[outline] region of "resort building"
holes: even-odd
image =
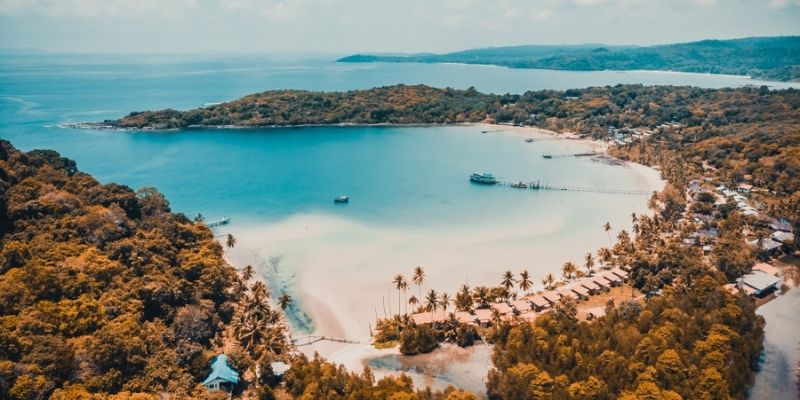
[[[511,306],[510,306],[506,303],[501,302],[499,303],[493,303],[491,304],[491,308],[498,311],[501,315],[508,315],[513,314],[513,310]]]
[[[430,323],[436,323],[443,322],[447,320],[447,316],[444,310],[437,310],[432,312],[428,311],[419,313],[412,314],[411,317],[415,324],[420,325]]]
[[[767,263],[756,263],[752,268],[752,272],[758,271],[763,272],[776,277],[780,276],[780,270],[771,265]]]
[[[552,291],[548,291],[548,292],[543,293],[542,297],[552,305],[555,305],[559,300],[560,302],[561,296],[557,293]],[[561,292],[560,290],[559,293]]]
[[[549,308],[551,304],[547,301],[544,297],[536,295],[537,296],[530,296],[529,300],[533,307],[533,310],[538,311],[542,311],[545,309]]]
[[[532,309],[531,305],[529,301],[524,299],[520,299],[522,300],[516,300],[512,302],[512,305],[516,312],[522,314],[531,311]]]
[[[573,286],[569,289],[580,299],[587,299],[591,294],[590,290],[584,286],[579,284],[577,284]]]
[[[584,280],[579,281],[577,285],[575,286],[581,286],[589,290],[590,293],[595,292],[599,292],[602,288],[601,286],[587,279],[582,279]]]
[[[747,291],[747,287],[751,289],[753,294],[760,297],[772,292],[772,291],[777,290],[780,279],[777,277],[761,271],[755,271],[751,273],[744,275],[741,280],[741,287]]]
[[[615,275],[619,277],[623,280],[627,279],[627,278],[629,274],[628,272],[618,267],[616,267],[612,269],[611,268],[610,272]]]
[[[233,388],[239,381],[239,374],[229,366],[227,356],[224,354],[220,354],[213,359],[211,366],[212,371],[202,384],[210,391],[224,390],[228,392],[231,392]]]
[[[566,287],[559,290],[558,293],[561,297],[562,299],[565,298],[571,298],[576,300],[580,298],[580,296],[576,294],[576,293],[572,291],[572,288]]]
[[[480,326],[484,327],[488,326],[488,325],[492,318],[492,310],[488,309],[479,309],[475,310],[475,315],[476,319],[480,325]]]

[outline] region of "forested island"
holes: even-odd
[[[761,79],[784,81],[800,80],[800,36],[783,37],[762,37],[727,40],[705,40],[696,42],[649,46],[610,46],[599,44],[564,46],[515,46],[472,49],[443,54],[380,55],[370,54],[357,54],[339,59],[340,62],[408,62],[431,63],[454,63],[496,65],[505,67],[581,71],[618,70],[651,70],[743,75]]]

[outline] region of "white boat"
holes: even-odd
[[[528,185],[522,182],[518,182],[516,183],[512,183],[510,186],[513,188],[519,188],[524,189],[528,188]]]
[[[492,174],[488,173],[479,174],[474,172],[470,177],[470,181],[475,183],[484,184],[496,184],[497,180]]]
[[[349,197],[345,195],[341,195],[334,198],[334,203],[348,203],[349,201]]]

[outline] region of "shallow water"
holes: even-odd
[[[773,300],[758,309],[757,313],[763,316],[766,321],[764,347],[759,364],[760,370],[756,375],[754,384],[750,391],[750,398],[754,400],[760,399],[783,400],[797,400],[800,396],[800,390],[798,386],[798,372],[800,357],[800,304],[800,290],[795,288]]]

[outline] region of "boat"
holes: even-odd
[[[474,172],[470,177],[470,181],[475,183],[484,184],[496,184],[497,180],[492,174],[488,173],[479,174]]]
[[[525,142],[529,143],[534,142],[534,139],[532,138],[527,138],[526,137]]]
[[[516,183],[512,183],[510,186],[513,188],[518,188],[525,189],[529,186],[528,185],[522,182],[518,182]]]
[[[341,195],[334,198],[334,203],[348,203],[349,201],[349,197],[345,195]]]
[[[485,133],[484,134],[489,132],[486,130],[481,130],[481,133]]]
[[[552,155],[548,153],[542,154],[543,158],[547,159],[551,159],[552,157]]]

